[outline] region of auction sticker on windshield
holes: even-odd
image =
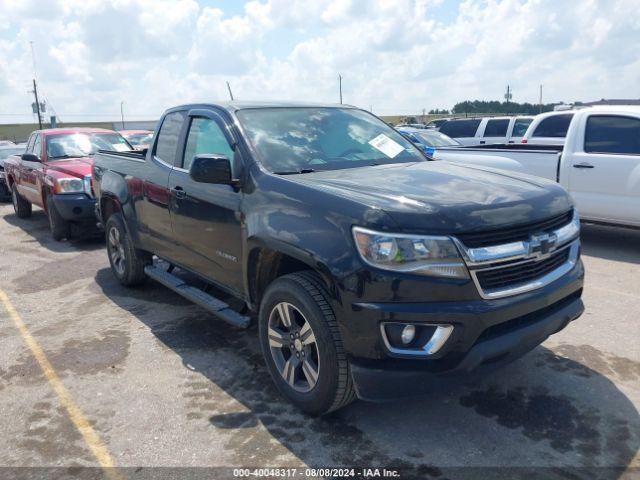
[[[388,157],[393,158],[405,149],[405,148],[384,134],[381,134],[376,137],[370,141],[368,143]]]

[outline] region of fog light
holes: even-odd
[[[402,344],[407,345],[411,343],[415,337],[415,335],[416,331],[414,325],[406,325],[403,329],[401,335]]]

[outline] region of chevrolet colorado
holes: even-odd
[[[527,176],[487,172],[479,168],[430,161],[410,142],[371,113],[350,106],[274,103],[185,104],[164,113],[148,152],[98,152],[93,168],[97,215],[105,227],[108,256],[113,274],[122,285],[136,285],[149,276],[236,326],[245,327],[256,318],[259,338],[268,371],[282,394],[304,411],[320,415],[344,406],[355,398],[374,400],[427,391],[473,370],[486,370],[517,358],[581,315],[584,308],[581,299],[584,271],[580,260],[579,221],[568,194],[554,182]],[[235,297],[244,309],[231,309],[224,296]],[[214,295],[202,283],[223,293]]]

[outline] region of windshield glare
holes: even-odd
[[[424,161],[425,157],[408,141],[382,121],[368,113],[357,109],[339,108],[279,108],[247,109],[239,111],[237,115],[250,141],[256,150],[262,164],[270,171],[276,173],[290,173],[308,170],[331,170],[371,165]]]
[[[50,159],[74,157],[83,157],[93,155],[100,149],[115,151],[123,151],[130,150],[130,146],[120,134],[114,133],[73,133],[48,136],[46,142],[47,157]]]
[[[460,143],[454,140],[447,136],[436,131],[427,131],[423,132],[416,132],[415,134],[421,138],[426,144],[432,147],[440,147],[460,145]]]

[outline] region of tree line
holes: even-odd
[[[508,102],[478,100],[468,101],[456,103],[451,111],[444,109],[431,109],[428,114],[483,114],[487,113],[498,114],[523,114],[534,115],[543,112],[552,111],[556,104],[539,104]]]

